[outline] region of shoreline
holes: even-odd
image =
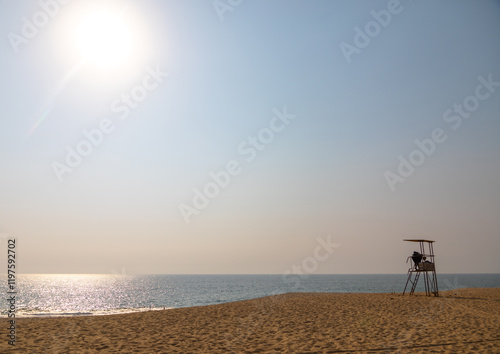
[[[122,309],[100,310],[84,312],[58,312],[38,313],[34,314],[16,313],[16,319],[43,318],[61,318],[59,317],[67,318],[90,317],[94,317],[116,315],[123,315],[133,313],[139,313],[153,311],[159,311],[175,309],[171,307],[153,307],[151,308],[138,308]],[[8,319],[7,315],[1,315],[0,319]]]
[[[397,347],[403,351],[431,348],[452,352],[481,350],[488,351],[500,349],[500,288],[463,288],[440,292],[440,297],[427,297],[420,293],[410,296],[399,293],[290,293],[220,304],[119,314],[63,317],[34,317],[16,318],[17,350],[40,351],[70,350],[71,352],[104,350],[108,352],[160,350],[165,352],[292,351],[334,352],[339,351],[392,350]],[[5,335],[0,342],[0,351],[11,349]]]
[[[277,296],[275,295],[267,295],[258,297],[231,301],[196,305],[191,306],[171,307],[162,306],[158,307],[126,308],[118,308],[99,310],[92,310],[80,312],[52,312],[28,314],[22,311],[18,311],[16,314],[16,319],[35,318],[53,318],[62,317],[69,318],[76,317],[121,315],[126,314],[168,310],[184,308],[190,308],[217,305],[242,301],[262,299],[271,296]],[[401,295],[402,291],[397,292],[379,292],[381,293],[373,292],[295,292],[299,294],[376,294],[388,294]],[[440,293],[450,292],[462,289],[466,289],[469,287],[464,287],[444,291],[440,291]],[[8,319],[7,314],[2,314],[0,317],[0,321],[3,319]],[[415,295],[419,296],[426,293],[423,292],[416,292]],[[277,294],[280,295],[291,294],[289,293]],[[498,287],[487,287],[493,289]],[[469,289],[476,289],[474,287]]]

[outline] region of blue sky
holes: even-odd
[[[446,110],[474,95],[481,78],[500,82],[500,4],[496,1],[469,2],[465,1],[370,1],[244,1],[223,14],[222,22],[211,1],[102,1],[58,3],[53,17],[28,41],[13,47],[9,34],[22,35],[23,17],[31,21],[42,11],[38,1],[0,1],[0,19],[4,38],[0,46],[0,100],[3,111],[0,120],[0,232],[19,238],[20,268],[25,273],[221,273],[282,273],[312,255],[319,237],[329,236],[341,246],[327,260],[319,262],[316,273],[405,273],[405,258],[414,250],[401,239],[424,237],[436,240],[438,272],[498,272],[500,189],[499,134],[500,88],[481,88],[481,93],[490,93],[457,129],[442,118]],[[105,71],[87,62],[81,65],[74,29],[84,15],[100,12],[103,8],[123,10],[129,35],[134,36],[132,51]],[[201,190],[212,181],[208,173],[224,170],[228,161],[237,161],[242,171],[186,223],[179,205],[193,206],[194,188]],[[418,148],[413,141],[428,139],[437,128],[447,136],[411,175],[391,189],[384,176],[387,171],[397,173],[400,155],[406,159]],[[67,145],[74,150],[86,138],[81,131],[97,129],[105,119],[115,127],[71,173],[65,173],[59,182],[52,163],[65,163]],[[238,151],[238,146],[268,126],[276,111],[285,109],[295,116],[249,163]],[[354,46],[355,26],[364,31],[374,12],[387,11],[390,3],[400,11],[348,63],[340,47],[343,42]],[[148,95],[123,121],[111,108],[112,103],[135,90]],[[150,70],[168,73],[154,90],[138,90]]]

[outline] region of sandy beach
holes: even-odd
[[[470,352],[500,352],[500,288],[468,288],[442,292],[440,297],[426,297],[419,294],[411,297],[394,294],[294,293],[216,305],[106,316],[99,316],[17,319],[17,343],[14,351],[30,353],[56,352],[60,353],[121,352],[183,352],[323,352],[327,353],[346,352],[447,352],[451,353]],[[7,343],[6,335],[2,335],[0,353],[13,350]]]

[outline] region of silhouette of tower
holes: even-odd
[[[430,297],[432,293],[435,296],[439,296],[436,272],[435,267],[435,257],[433,249],[433,243],[436,241],[420,239],[405,239],[404,241],[419,243],[420,252],[416,251],[412,255],[408,257],[406,262],[410,261],[411,266],[408,270],[408,275],[406,284],[403,293],[404,296],[409,283],[413,284],[412,285],[409,293],[411,296],[414,292],[421,274],[423,274],[423,277],[426,295]]]

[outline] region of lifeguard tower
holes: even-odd
[[[436,241],[420,239],[404,239],[404,241],[419,243],[420,252],[414,250],[413,255],[408,257],[406,262],[410,261],[411,266],[408,270],[408,275],[406,284],[402,295],[404,295],[410,282],[412,285],[409,294],[413,295],[421,274],[423,274],[425,290],[427,296],[431,296],[432,293],[435,296],[439,296],[438,289],[437,278],[435,268],[435,257],[433,249],[433,243]]]

